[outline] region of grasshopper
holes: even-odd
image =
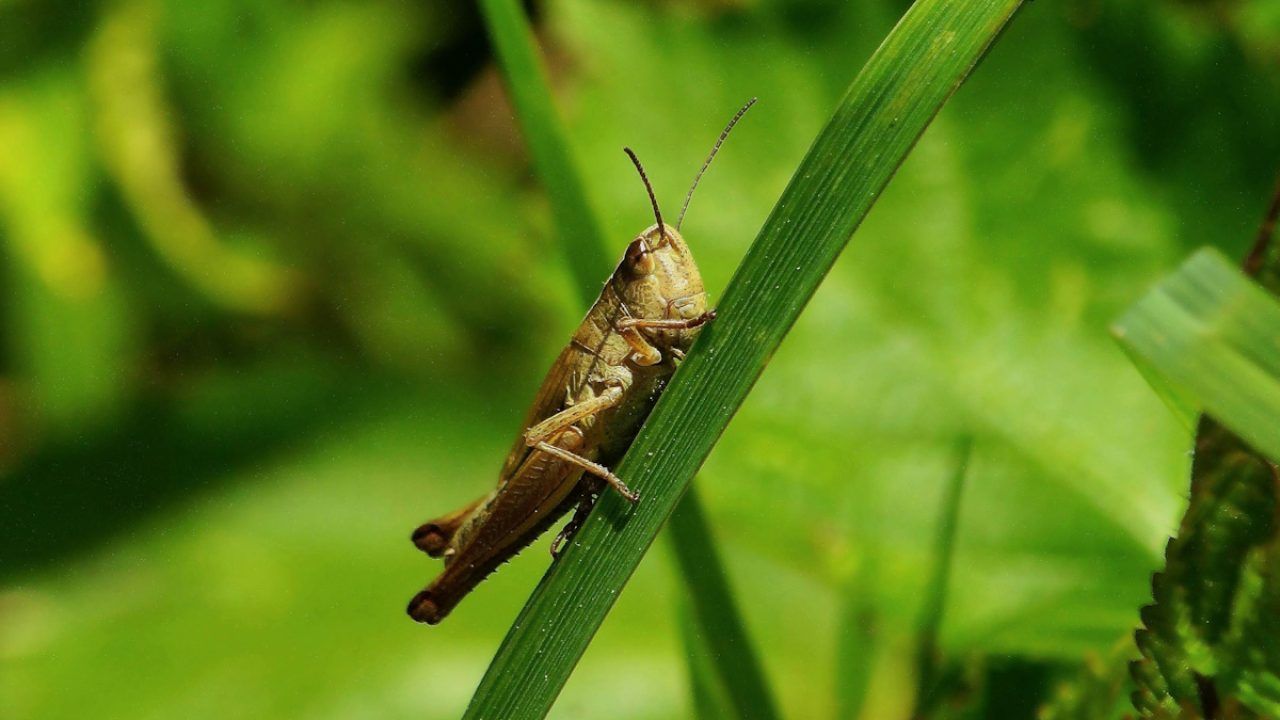
[[[608,468],[621,459],[703,325],[714,319],[699,271],[679,230],[696,186],[735,124],[755,101],[754,97],[729,121],[694,179],[674,228],[664,223],[651,183],[634,152],[624,147],[646,187],[656,222],[630,243],[620,262],[568,344],[554,362],[537,393],[520,434],[506,458],[495,490],[458,510],[421,525],[412,534],[412,542],[431,557],[443,557],[446,569],[408,604],[408,613],[415,621],[438,624],[458,602],[495,569],[523,549],[571,509],[576,512],[552,544],[552,557],[578,531],[600,494],[609,487],[634,504],[640,497]]]

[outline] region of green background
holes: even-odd
[[[402,606],[439,568],[407,542],[412,527],[489,489],[539,378],[582,313],[474,10],[454,2],[135,1],[45,4],[7,0],[0,14],[0,718],[451,718],[459,715],[511,620],[548,562],[545,539],[504,567],[438,628],[412,625]],[[1280,2],[1037,1],[1029,3],[919,143],[769,367],[698,479],[752,635],[788,718],[833,717],[840,683],[836,660],[852,607],[875,627],[866,718],[905,717],[914,691],[912,645],[942,495],[960,437],[974,438],[941,647],[968,667],[1015,667],[1009,703],[1121,643],[1150,597],[1149,576],[1185,502],[1189,436],[1107,335],[1107,324],[1196,246],[1213,243],[1238,258],[1250,240],[1280,161]],[[905,7],[897,2],[652,2],[557,0],[533,6],[576,159],[617,252],[650,221],[647,198],[620,146],[638,151],[670,216],[724,121],[748,96],[760,97],[701,185],[683,229],[715,298],[847,83]],[[667,548],[655,545],[563,693],[552,717],[670,718],[691,715],[678,580]]]

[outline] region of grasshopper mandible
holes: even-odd
[[[688,192],[675,228],[664,223],[652,186],[634,152],[625,147],[648,192],[656,223],[635,238],[572,338],[549,370],[526,417],[523,431],[506,457],[496,490],[464,507],[420,526],[411,536],[415,545],[432,557],[443,557],[446,569],[408,604],[408,613],[415,621],[438,624],[466,594],[500,565],[523,549],[572,508],[576,512],[552,544],[552,556],[578,531],[606,484],[634,504],[640,497],[609,469],[623,456],[702,326],[716,316],[708,307],[701,275],[679,230],[696,186],[735,124],[756,100],[752,99],[741,108],[721,133]]]

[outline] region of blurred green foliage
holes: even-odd
[[[1134,636],[1141,656],[1130,665],[1134,683],[1133,704],[1143,718],[1270,718],[1280,714],[1280,586],[1277,562],[1280,471],[1275,462],[1280,446],[1268,433],[1276,416],[1276,374],[1274,342],[1280,335],[1280,309],[1273,296],[1277,266],[1273,232],[1280,210],[1279,186],[1244,266],[1248,278],[1214,250],[1199,251],[1138,303],[1115,325],[1116,336],[1160,378],[1180,389],[1205,409],[1197,425],[1189,504],[1175,537],[1166,546],[1164,567],[1153,577],[1153,603],[1142,610],[1142,626]]]
[[[0,718],[456,717],[547,559],[541,544],[501,570],[440,628],[417,628],[401,615],[404,602],[435,570],[406,541],[410,528],[488,488],[539,376],[576,320],[577,301],[473,9],[463,4],[391,0],[26,2],[0,2],[0,645]],[[1280,159],[1280,6],[1274,1],[1037,0],[1022,11],[972,79],[938,117],[789,337],[699,477],[749,627],[788,717],[826,717],[857,704],[865,717],[905,717],[914,694],[912,636],[956,436],[974,437],[939,648],[974,667],[988,717],[1027,703],[1000,693],[1039,687],[1125,636],[1150,593],[1149,576],[1185,502],[1190,437],[1107,337],[1106,324],[1192,248],[1208,242],[1241,257]],[[902,10],[901,2],[553,0],[535,5],[557,92],[592,200],[618,250],[649,221],[648,202],[619,146],[639,151],[666,207],[676,204],[727,114],[752,95],[762,98],[700,190],[684,228],[715,297],[847,82]],[[654,552],[633,579],[552,713],[557,717],[671,718],[691,714],[671,559]],[[836,660],[866,646],[866,683],[848,686]],[[851,616],[875,632],[849,638]]]

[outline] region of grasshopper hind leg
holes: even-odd
[[[455,511],[423,524],[412,532],[411,539],[415,546],[433,558],[440,557],[445,554],[454,536],[479,506],[489,499],[486,495]]]
[[[489,552],[494,546],[477,547],[478,538],[463,539],[456,555],[449,556],[446,551],[445,570],[409,602],[407,612],[416,621],[432,625],[440,623],[469,592],[502,563],[530,544],[568,511],[581,501],[581,497],[571,493],[524,532],[505,543],[498,553]],[[585,485],[580,492],[589,492]],[[452,513],[448,518],[460,513]]]

